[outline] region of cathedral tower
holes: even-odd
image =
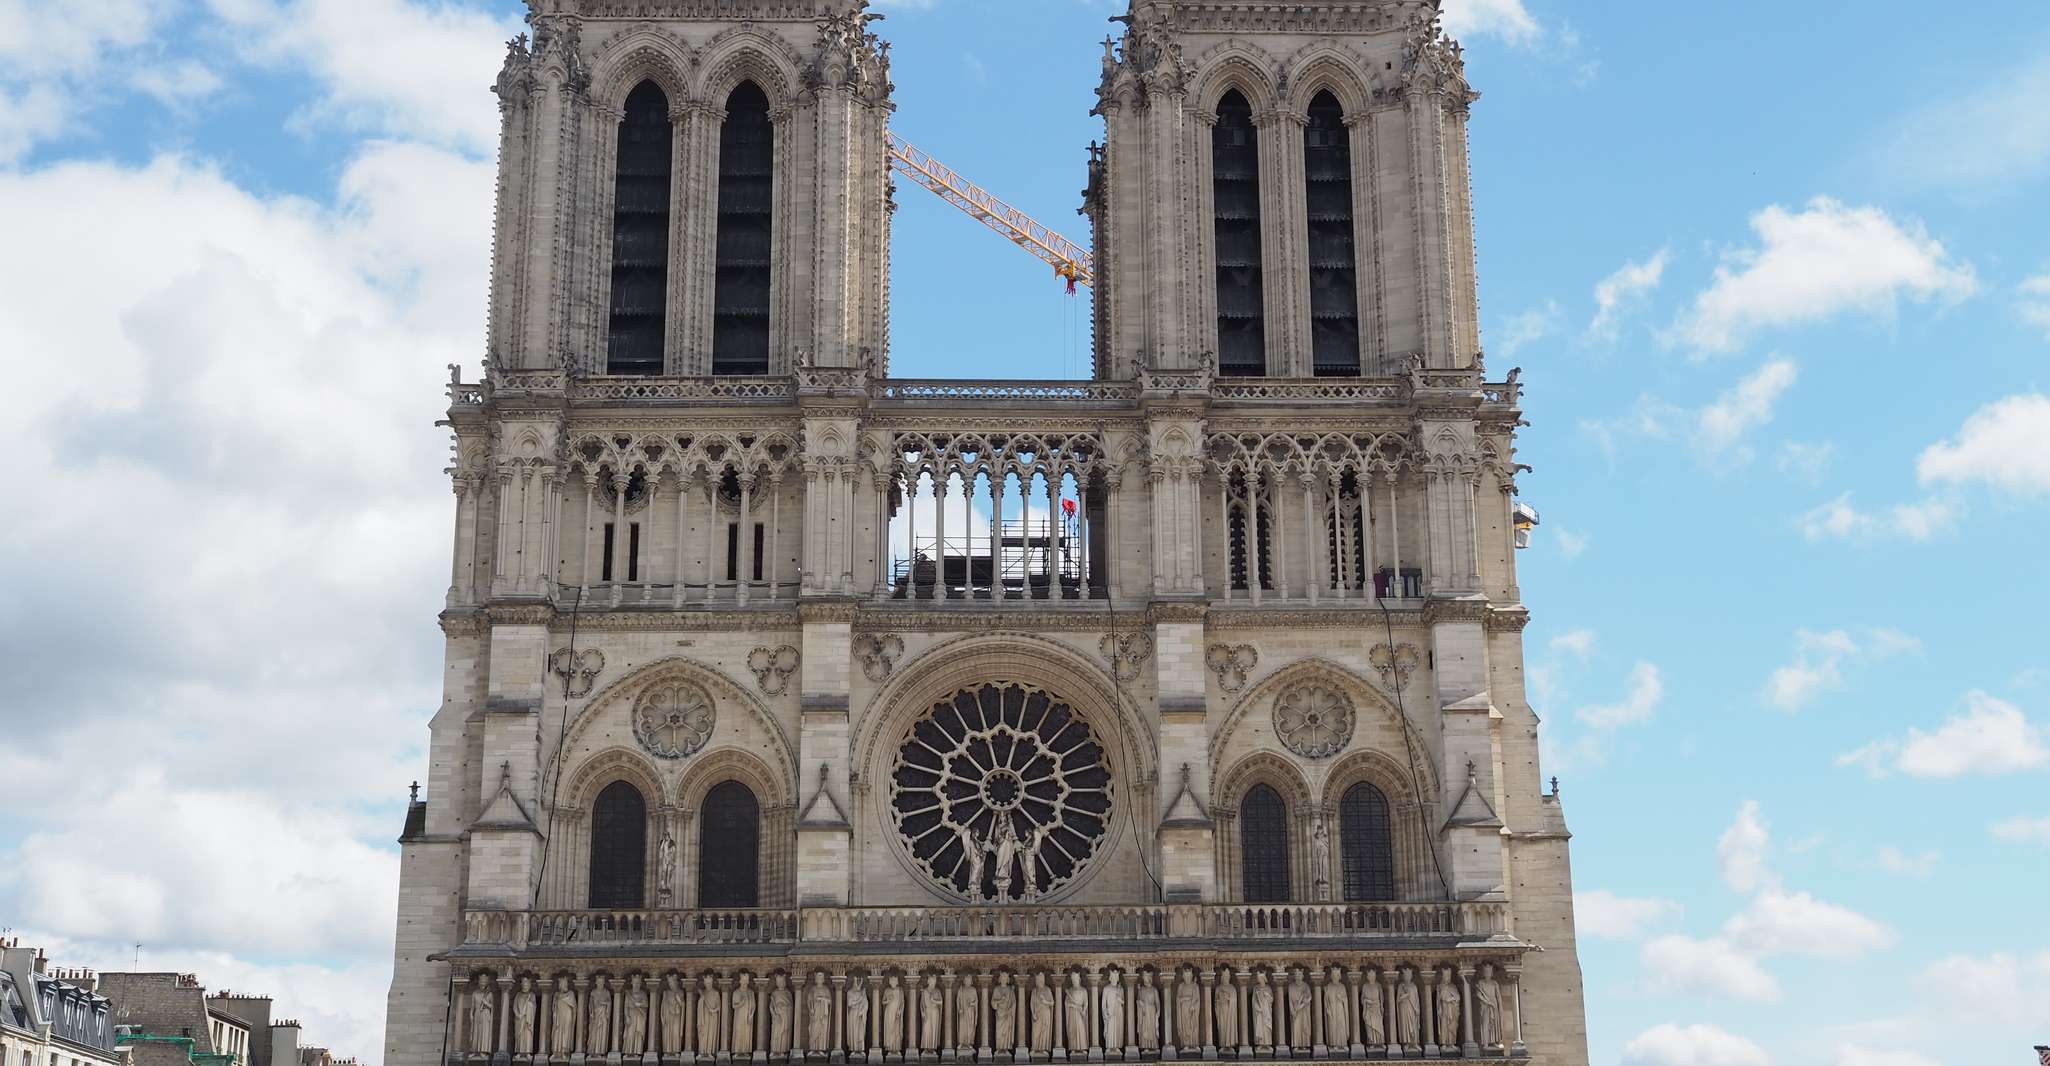
[[[1096,375],[1084,382],[888,378],[889,58],[862,0],[531,0],[533,38],[512,41],[496,90],[503,119],[488,364],[480,383],[450,382],[456,536],[445,611],[445,699],[432,721],[427,794],[408,809],[386,1055],[389,1066],[682,1066],[683,1062],[984,1062],[1483,1058],[1587,1066],[1564,814],[1540,783],[1536,717],[1526,697],[1515,549],[1517,373],[1490,381],[1478,343],[1465,118],[1475,95],[1430,0],[1135,0],[1106,49],[1085,210],[1095,229]]]

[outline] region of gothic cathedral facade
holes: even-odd
[[[407,811],[387,1066],[1471,1059],[1588,1063],[1564,815],[1541,781],[1515,568],[1517,374],[1491,381],[1480,356],[1466,129],[1474,93],[1431,0],[1135,0],[1105,54],[1083,212],[1092,228],[1093,374],[1083,381],[909,380],[888,375],[891,62],[863,0],[530,0],[533,37],[511,41],[496,87],[502,130],[486,371],[450,385],[456,530],[445,611],[445,698],[432,720],[428,789]]]

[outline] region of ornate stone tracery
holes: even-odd
[[[703,748],[710,737],[716,721],[716,703],[704,689],[681,679],[662,682],[648,688],[635,702],[632,721],[636,738],[649,753],[665,759],[678,759],[692,754]]]
[[[942,888],[971,900],[1032,901],[1072,881],[1098,852],[1107,833],[1112,804],[1112,780],[1105,751],[1081,716],[1056,696],[1029,684],[995,683],[964,689],[933,707],[905,736],[892,777],[890,809],[913,860]]]
[[[1355,715],[1351,700],[1340,690],[1310,681],[1287,690],[1276,700],[1274,714],[1276,734],[1289,749],[1306,758],[1326,758],[1343,749],[1352,737]]]

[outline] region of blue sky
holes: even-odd
[[[2016,1061],[2050,1034],[2050,927],[2040,902],[2050,865],[2050,566],[2050,211],[2050,9],[2017,0],[1972,5],[1970,20],[1924,4],[1647,3],[1472,0],[1450,12],[1468,47],[1483,320],[1491,369],[1525,368],[1524,491],[1546,519],[1521,569],[1533,694],[1573,830],[1594,1062],[1608,1066],[1963,1066]],[[495,111],[487,90],[517,5],[386,0],[0,0],[0,265],[0,352],[18,388],[0,538],[0,630],[19,665],[15,696],[0,705],[0,924],[54,946],[65,964],[156,966],[201,971],[215,987],[268,988],[339,1050],[377,1057],[403,784],[418,774],[437,678],[448,512],[438,381],[480,354]],[[901,134],[1073,237],[1107,4],[922,1],[889,6]],[[908,184],[896,222],[892,365],[899,375],[1061,376],[1086,367],[1084,303],[1064,297],[1043,266]]]

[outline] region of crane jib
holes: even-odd
[[[923,151],[897,137],[894,133],[887,133],[887,141],[892,167],[1055,268],[1056,275],[1068,282],[1071,290],[1075,284],[1093,284],[1093,256],[1089,251],[975,184]]]

